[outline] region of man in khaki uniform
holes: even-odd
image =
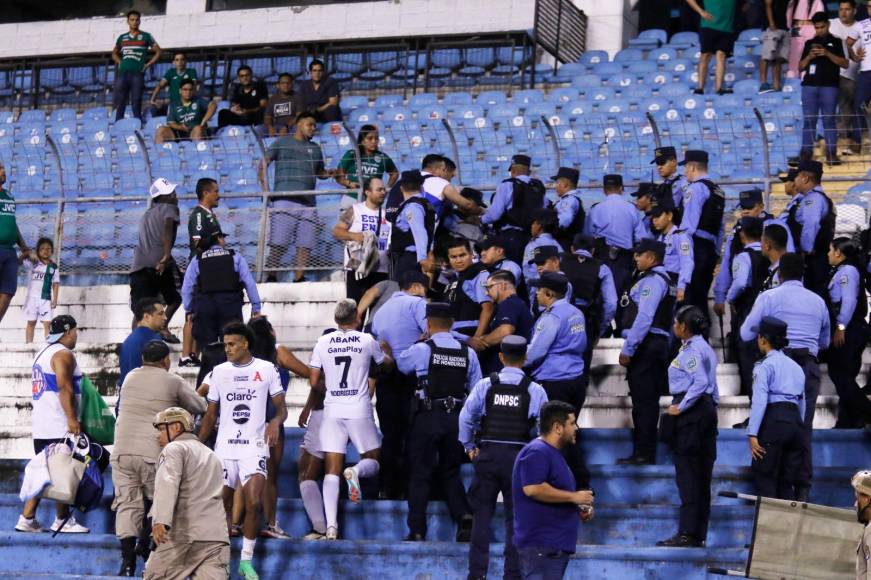
[[[229,578],[230,546],[223,501],[223,470],[221,460],[193,434],[193,417],[183,409],[174,407],[157,414],[152,424],[159,431],[160,443],[163,448],[158,461],[152,517],[152,534],[157,547],[146,564],[144,579],[189,578],[196,580],[225,580]]]
[[[869,526],[871,515],[868,510],[871,509],[871,471],[865,470],[857,473],[852,477],[851,484],[855,491],[856,500],[857,518],[859,522],[865,525],[864,533],[857,550],[856,576],[858,580],[871,580],[871,571],[869,571],[869,559],[871,559],[871,526]]]
[[[147,560],[149,542],[147,538],[150,526],[143,527],[143,520],[154,494],[155,467],[160,450],[152,422],[156,413],[170,407],[182,407],[195,414],[204,413],[207,403],[179,376],[168,372],[170,367],[169,348],[163,341],[154,340],[145,344],[142,353],[143,366],[128,373],[124,381],[118,417],[115,428],[115,445],[111,460],[115,498],[112,507],[116,512],[116,535],[120,540],[122,556],[120,576],[131,576],[135,574],[137,552]],[[136,542],[141,535],[144,536],[137,551]]]

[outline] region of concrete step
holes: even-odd
[[[432,578],[463,579],[468,573],[468,547],[451,542],[426,542],[364,541],[308,542],[289,539],[289,541],[258,541],[254,564],[262,578],[322,579],[375,577],[386,580],[399,579],[427,580]],[[707,567],[741,568],[746,560],[746,550],[735,548],[629,548],[621,546],[595,546],[580,545],[571,560],[565,578],[678,578],[692,580],[709,578]],[[91,534],[51,539],[49,534],[17,534],[9,532],[0,535],[0,572],[19,572],[22,560],[27,562],[28,574],[56,573],[59,565],[68,574],[96,575],[110,573],[118,567],[118,544],[113,535]],[[502,577],[502,544],[494,543],[491,547],[490,578]],[[239,540],[233,540],[232,567],[234,573],[238,563]]]

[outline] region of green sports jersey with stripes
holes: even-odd
[[[135,36],[128,31],[117,38],[116,45],[120,53],[121,61],[118,67],[119,72],[132,72],[141,73],[148,60],[148,54],[155,42],[153,37],[147,32],[141,31]]]
[[[19,232],[15,215],[16,211],[16,203],[14,199],[6,189],[0,189],[0,248],[5,249],[13,249],[18,242],[19,236]]]

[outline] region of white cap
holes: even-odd
[[[176,185],[163,178],[158,178],[152,184],[149,191],[152,199],[164,195],[169,195],[175,192]]]

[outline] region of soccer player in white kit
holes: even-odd
[[[384,354],[379,344],[371,335],[357,331],[357,305],[354,300],[347,299],[337,302],[334,316],[338,329],[321,337],[315,345],[310,363],[310,385],[316,391],[323,372],[325,389],[324,410],[320,431],[320,445],[324,455],[325,473],[323,487],[323,498],[327,527],[326,540],[338,539],[337,515],[339,488],[339,474],[343,473],[348,486],[349,499],[356,503],[362,499],[359,478],[376,476],[379,471],[379,463],[381,435],[375,423],[368,380],[371,364],[392,366],[392,359]],[[362,457],[358,464],[341,471],[349,439]]]
[[[243,541],[239,573],[245,580],[255,580],[259,577],[251,565],[260,523],[261,499],[266,480],[269,449],[278,439],[281,425],[287,417],[284,393],[278,372],[273,363],[253,357],[250,351],[254,335],[243,322],[233,322],[223,329],[223,342],[228,361],[215,367],[210,375],[207,399],[209,404],[199,432],[199,439],[205,443],[214,428],[219,412],[220,417],[215,450],[223,465],[224,489],[224,503],[230,529],[233,495],[237,486],[241,484],[245,501],[245,517],[243,525]],[[267,398],[271,398],[277,413],[271,421],[265,422]]]

